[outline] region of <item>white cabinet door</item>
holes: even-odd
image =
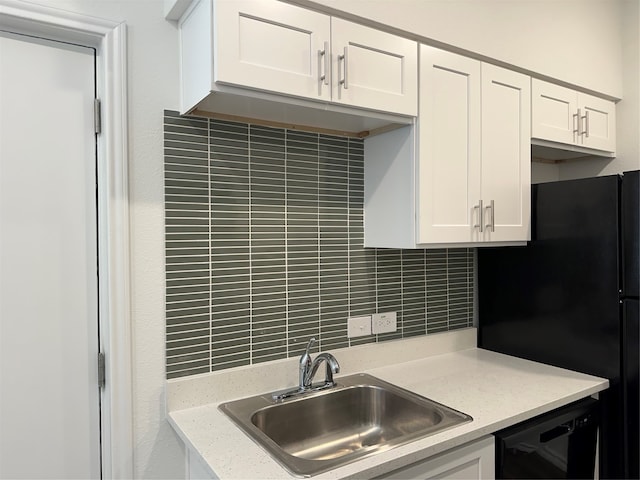
[[[331,99],[329,50],[331,25],[329,16],[275,0],[234,0],[214,2],[213,17],[215,21],[213,42],[215,46],[213,81],[217,82],[264,90],[302,97],[327,100]]]
[[[435,479],[464,480],[479,479],[487,480],[495,478],[495,460],[494,439],[492,435],[446,452],[434,458],[419,462],[378,478],[404,480],[420,480]]]
[[[571,144],[578,142],[578,128],[577,101],[576,92],[570,89],[532,78],[531,82],[532,98],[532,138],[534,138]]]
[[[480,62],[476,60],[427,46],[420,45],[420,71],[419,146],[417,203],[418,215],[417,243],[468,242],[477,239],[478,232],[474,226],[479,220],[480,211],[473,208],[480,201],[480,136],[481,101],[480,90]]]
[[[482,67],[482,168],[481,179],[482,197],[484,201],[484,216],[483,240],[492,242],[515,241],[525,241],[530,239],[530,126],[531,113],[530,77],[483,62]]]
[[[342,104],[413,116],[417,115],[417,42],[334,17],[331,24],[332,34],[332,54],[333,70],[332,101]]]
[[[589,95],[581,93],[578,96],[578,107],[582,115],[581,122],[581,142],[583,146],[601,150],[615,152],[616,140],[615,107],[615,103],[613,102]]]

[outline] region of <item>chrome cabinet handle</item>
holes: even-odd
[[[580,132],[580,123],[579,112],[576,113],[572,115],[573,121],[573,127],[574,127],[572,132],[574,135],[574,141],[577,141],[577,137],[581,135]]]
[[[483,200],[479,200],[479,204],[473,207],[474,209],[478,211],[478,221],[474,226],[474,228],[478,228],[480,233],[484,232],[483,217]]]
[[[338,58],[339,73],[338,75],[339,79],[339,83],[345,90],[349,88],[348,83],[348,48],[346,45],[343,50],[343,55],[339,55]],[[342,70],[340,70],[340,66],[341,62],[343,65]]]
[[[327,41],[325,41],[323,50],[319,50],[318,53],[319,66],[320,78],[321,82],[325,85],[329,85],[329,79],[327,73],[329,69],[329,50],[328,52],[329,45]]]
[[[490,200],[490,205],[485,208],[490,209],[491,213],[490,218],[490,222],[485,226],[490,229],[491,232],[495,232],[495,205],[494,200]]]
[[[585,114],[582,118],[584,121],[584,129],[581,134],[585,136],[585,138],[589,138],[589,110],[585,110]]]
[[[578,136],[582,136],[583,134],[583,130],[582,125],[583,117],[581,114],[581,109],[579,108],[577,109],[578,129]]]
[[[318,50],[318,71],[319,75],[318,94],[320,97],[322,94],[322,85],[329,85],[329,78],[327,74],[329,70],[329,52],[328,48],[329,46],[327,41],[325,41],[323,50]]]

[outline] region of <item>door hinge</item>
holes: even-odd
[[[95,133],[100,135],[102,127],[101,110],[101,104],[100,100],[97,98],[95,99],[94,100],[94,125]]]
[[[98,352],[98,384],[101,389],[105,387],[106,381],[106,367],[105,354],[102,352]]]

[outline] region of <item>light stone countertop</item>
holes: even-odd
[[[378,344],[366,346],[358,352],[359,347],[332,352],[340,362],[342,353],[353,368],[362,367],[348,358],[353,354],[363,357],[376,348],[383,352],[370,360],[371,368],[341,369],[345,376],[360,370],[472,416],[473,421],[410,443],[390,449],[313,477],[319,479],[368,478],[386,473],[482,437],[501,429],[606,389],[609,385],[608,380],[475,348],[475,328],[463,331],[436,336],[431,335],[418,340],[399,341],[385,350]],[[291,359],[274,364],[242,369],[228,374],[209,374],[198,379],[168,381],[168,419],[189,450],[216,479],[271,479],[294,478],[224,415],[216,406],[223,401],[275,390],[291,385],[273,384],[273,388],[265,388],[257,378],[267,381],[266,369],[274,370],[277,380],[281,372],[298,365]],[[254,374],[255,391],[233,387],[234,381]],[[405,360],[417,355],[426,344],[430,348],[423,350],[435,354],[422,358]],[[219,394],[225,388],[215,388],[212,379],[223,385],[232,384],[229,390]],[[390,357],[400,362],[381,366],[375,364],[391,363]],[[298,376],[295,369],[291,376]],[[212,395],[211,389],[218,392]]]

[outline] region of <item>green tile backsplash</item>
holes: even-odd
[[[401,250],[364,248],[364,169],[363,140],[353,139],[209,119],[179,116],[177,112],[164,111],[165,145],[166,311],[167,378],[172,378],[299,355],[309,337],[316,336],[320,350],[427,334],[473,325],[473,253],[471,249]],[[347,339],[347,317],[395,310],[398,315],[398,332],[351,339]]]

